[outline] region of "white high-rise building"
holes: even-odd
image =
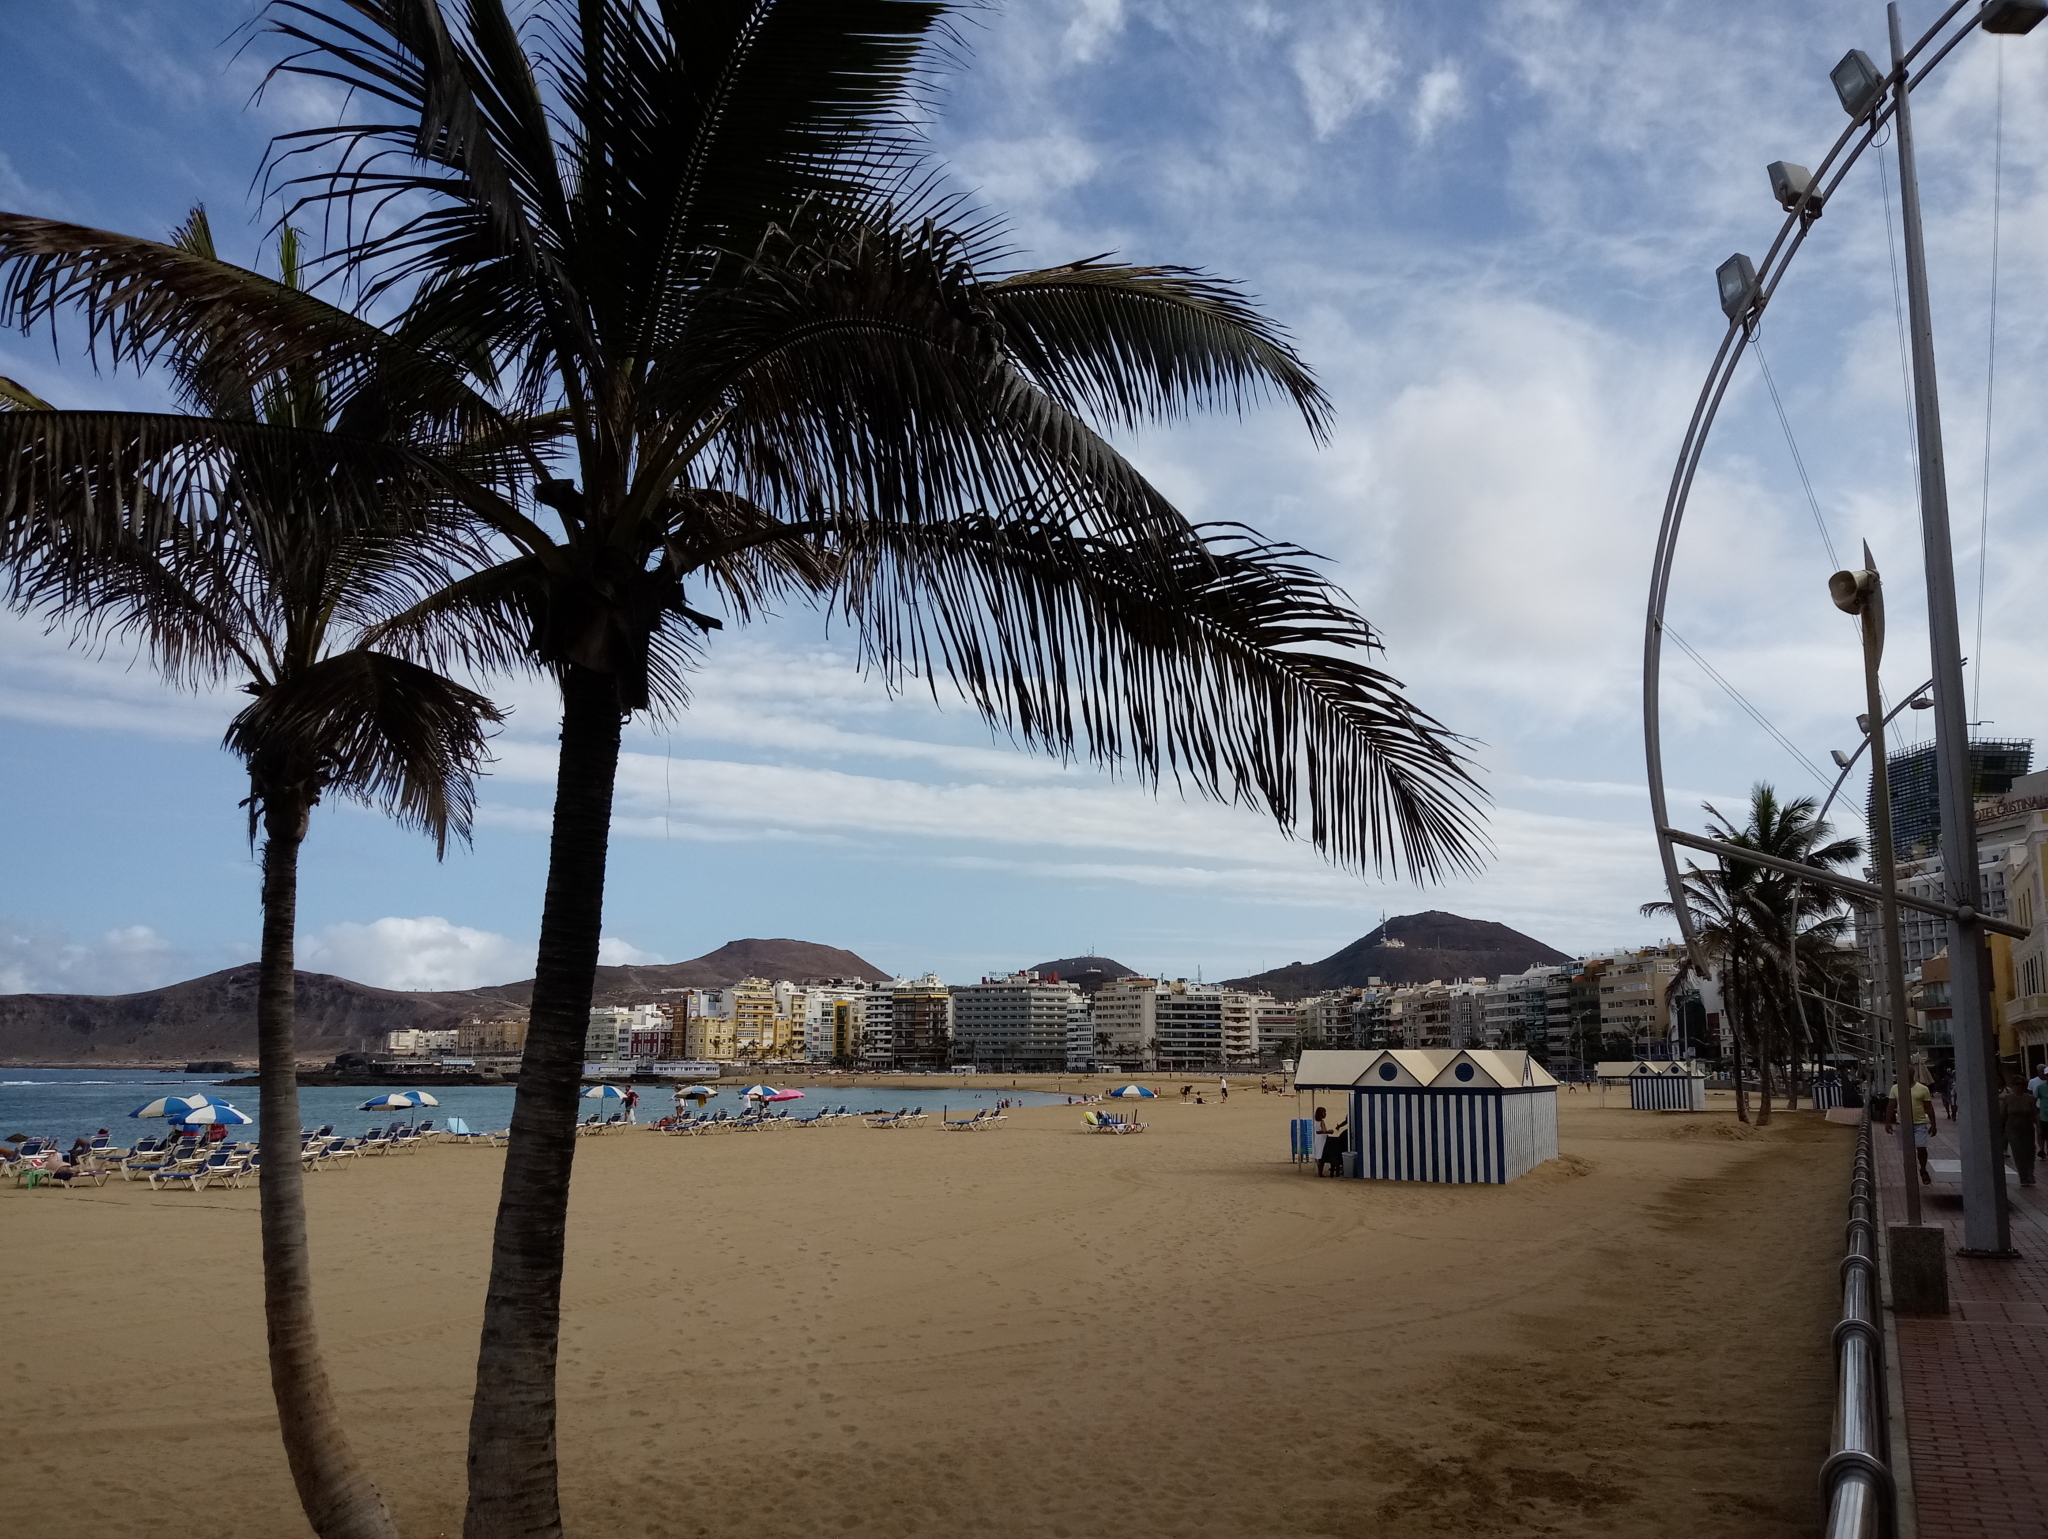
[[[953,1060],[986,1069],[1014,1072],[1051,1072],[1063,1068],[1067,1060],[1070,1020],[1081,995],[1078,985],[1043,978],[1034,971],[996,977],[985,976],[979,984],[952,987]]]

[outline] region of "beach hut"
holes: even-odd
[[[1348,1098],[1349,1145],[1343,1174],[1361,1179],[1504,1184],[1557,1156],[1556,1080],[1525,1051],[1469,1049],[1383,1049],[1363,1051],[1311,1050],[1303,1053],[1294,1076],[1297,1092],[1332,1091]]]
[[[1604,1095],[1609,1086],[1627,1088],[1630,1109],[1702,1111],[1706,1110],[1705,1075],[1693,1061],[1639,1059],[1601,1062],[1596,1069]]]

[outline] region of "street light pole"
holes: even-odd
[[[1896,866],[1883,735],[1888,718],[1883,711],[1879,674],[1885,636],[1882,584],[1866,543],[1863,571],[1836,573],[1829,581],[1835,605],[1859,619],[1866,692],[1867,743],[1871,746],[1872,786],[1870,817],[1881,896],[1879,922],[1887,1005],[1880,1019],[1891,1023],[1894,1094],[1892,1111],[1902,1167],[1907,1225],[1917,1228],[1922,1222],[1921,1184],[1917,1164],[1912,1054],[1901,951],[1896,882]]]
[[[1924,562],[1932,666],[1942,865],[1949,901],[1973,917],[1981,903],[1967,719],[1931,320],[1907,70],[1897,0],[1888,6],[1896,137],[1908,297]],[[2011,1255],[2002,1155],[1994,1149],[1996,1060],[1989,1037],[1988,971],[1983,931],[1968,917],[1949,921],[1949,949],[1966,1254]]]

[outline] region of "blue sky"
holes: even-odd
[[[1883,56],[1880,5],[1416,3],[1045,0],[980,13],[928,128],[955,185],[1004,215],[1026,262],[1114,252],[1238,277],[1292,330],[1338,406],[1334,441],[1320,450],[1278,409],[1129,436],[1125,448],[1193,517],[1239,519],[1317,550],[1387,636],[1389,666],[1434,714],[1480,741],[1497,856],[1483,876],[1430,890],[1345,876],[1245,812],[1190,803],[1012,751],[956,703],[886,696],[807,613],[717,639],[692,713],[666,734],[635,728],[624,765],[607,909],[608,958],[684,959],[740,935],[789,935],[851,947],[883,967],[961,978],[1091,948],[1169,974],[1223,976],[1329,952],[1391,913],[1436,906],[1512,924],[1568,951],[1658,938],[1635,908],[1659,892],[1642,783],[1639,660],[1647,561],[1672,457],[1721,327],[1711,269],[1735,248],[1761,255],[1778,224],[1764,165],[1818,159],[1842,123],[1825,72],[1848,46]],[[0,621],[0,990],[142,988],[253,956],[258,914],[234,764],[217,746],[229,699],[168,692],[119,648],[88,655],[14,619]],[[2037,663],[2047,454],[2031,415],[2046,383],[2048,32],[2031,39],[1972,39],[1917,98],[1965,634],[1973,653],[1998,76],[2004,70],[2000,310],[1981,715],[2000,733],[2033,736],[2048,700]],[[332,105],[296,86],[250,104],[269,46],[232,51],[248,0],[53,0],[0,8],[0,206],[154,235],[202,200],[245,261],[266,222],[251,183],[268,135],[319,120]],[[301,963],[393,986],[456,986],[528,976],[540,899],[554,727],[546,690],[498,686],[512,710],[471,848],[436,864],[427,845],[346,806],[317,813],[301,890]],[[1881,171],[1869,156],[1828,211],[1765,321],[1763,340],[1829,536],[1843,557],[1870,539],[1890,582],[1894,689],[1926,677],[1917,529]],[[1825,600],[1830,560],[1755,364],[1744,367],[1703,470],[1676,580],[1671,623],[1814,761],[1848,744],[1860,698],[1853,632]],[[1669,762],[1676,803],[1738,802],[1753,779],[1810,791],[1813,778],[1683,656],[1667,662]],[[154,389],[11,334],[0,338],[0,369],[63,404],[151,403]]]

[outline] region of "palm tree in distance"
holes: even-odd
[[[1789,1072],[1812,1046],[1799,1036],[1795,991],[1840,992],[1848,914],[1838,890],[1726,855],[1710,870],[1689,863],[1682,881],[1701,950],[1714,961],[1735,1047],[1738,1117],[1749,1121],[1741,1062],[1746,1041],[1758,1066],[1760,1086],[1757,1126],[1769,1125],[1773,1103],[1772,1069],[1782,1051]],[[1862,843],[1854,837],[1836,838],[1831,827],[1819,821],[1817,801],[1807,796],[1782,802],[1772,786],[1760,782],[1752,788],[1745,823],[1739,827],[1710,803],[1704,804],[1712,835],[1723,842],[1821,869],[1832,869],[1858,859]],[[1642,905],[1645,915],[1673,913],[1669,900]],[[1794,899],[1798,902],[1800,927],[1796,942],[1791,935]]]
[[[371,805],[432,836],[438,851],[469,830],[473,779],[484,754],[483,724],[500,720],[490,702],[415,663],[358,645],[369,626],[447,582],[464,551],[410,505],[420,483],[391,393],[369,378],[353,399],[309,363],[266,374],[232,343],[197,327],[168,354],[188,416],[58,411],[11,381],[1,381],[0,536],[7,602],[18,611],[44,613],[82,638],[133,637],[168,680],[198,686],[236,681],[254,700],[231,721],[225,744],[248,768],[250,842],[262,834],[262,925],[257,1010],[260,1075],[260,1222],[271,1377],[287,1459],[310,1524],[323,1539],[397,1539],[390,1514],[347,1442],[315,1334],[305,1221],[295,1046],[294,941],[299,853],[314,806],[336,795]],[[161,253],[194,283],[270,282],[219,262],[201,210]],[[296,235],[287,228],[279,247],[282,290],[299,290]]]
[[[993,230],[935,194],[907,116],[952,8],[925,0],[717,0],[689,6],[628,0],[537,0],[516,25],[500,0],[470,0],[453,19],[437,0],[274,0],[269,24],[291,50],[279,67],[343,84],[365,118],[280,140],[276,165],[296,209],[323,204],[347,231],[339,272],[369,302],[407,304],[407,332],[449,338],[514,421],[558,418],[575,450],[573,476],[537,465],[516,494],[451,482],[449,494],[498,541],[502,560],[441,590],[373,634],[428,661],[544,668],[563,692],[558,783],[531,1015],[496,1226],[470,1440],[469,1538],[558,1534],[554,1396],[564,1229],[582,1045],[593,986],[622,717],[677,711],[709,630],[789,601],[827,606],[851,624],[862,663],[890,686],[945,677],[984,718],[1028,745],[1262,809],[1339,862],[1431,877],[1477,865],[1479,798],[1459,743],[1373,665],[1378,636],[1300,551],[1234,526],[1192,527],[1102,436],[1103,432],[1277,394],[1320,436],[1327,403],[1285,338],[1231,286],[1190,271],[1092,259],[1034,272],[1005,271]],[[13,251],[47,293],[63,292],[135,346],[204,317],[268,359],[349,357],[344,330],[249,287],[208,287],[72,232],[21,224]],[[468,408],[437,370],[455,351],[402,364],[456,414]],[[338,167],[291,177],[300,151],[338,154]]]

